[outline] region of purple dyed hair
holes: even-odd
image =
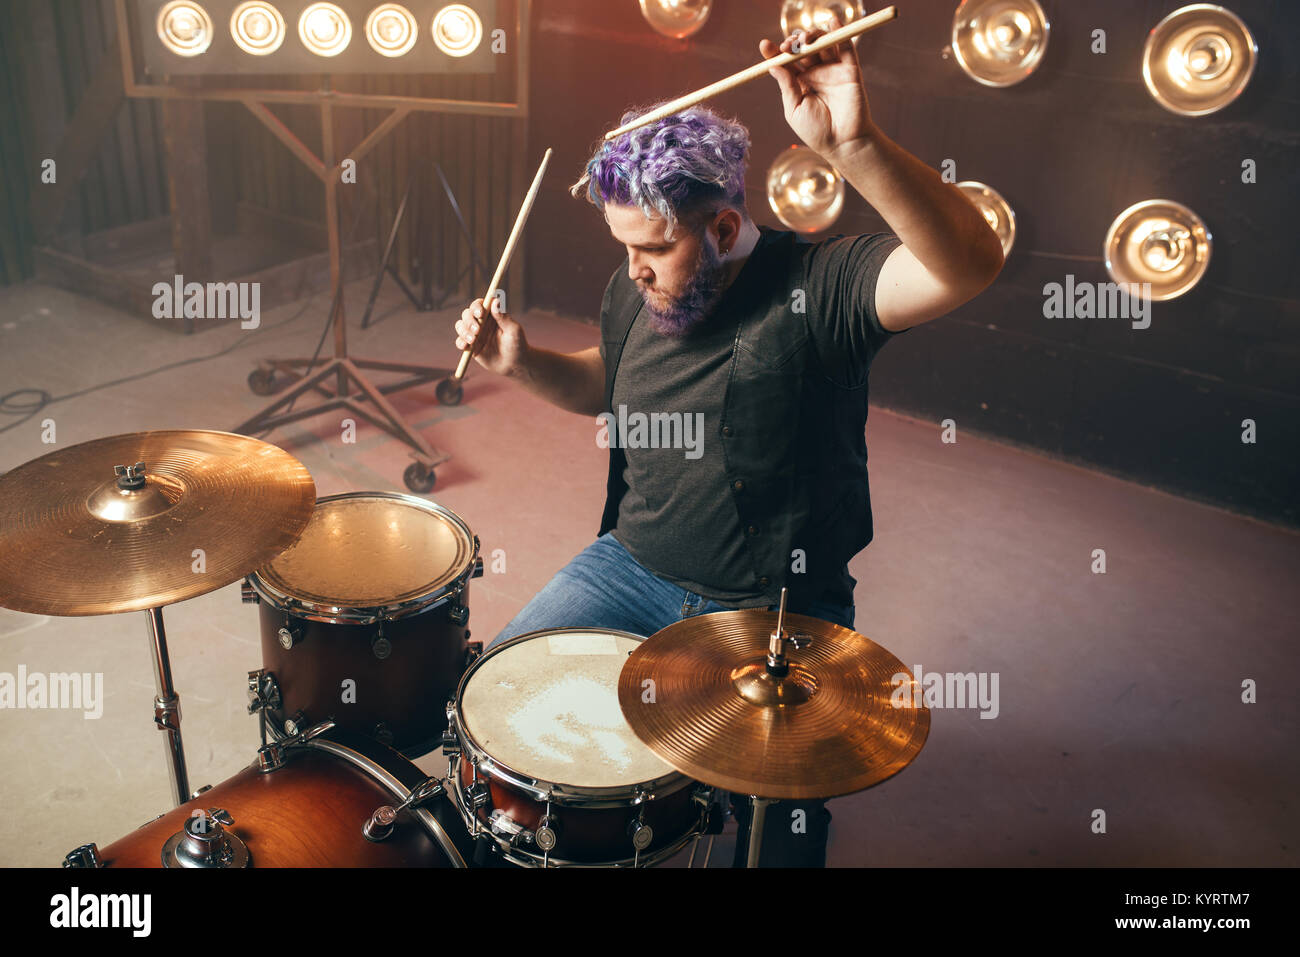
[[[745,213],[744,180],[750,140],[746,127],[697,105],[604,142],[591,158],[582,177],[571,188],[571,194],[577,198],[585,185],[587,199],[603,211],[606,202],[638,206],[647,217],[667,220],[665,238],[671,240],[678,221],[730,204]],[[661,105],[656,104],[641,110],[630,110],[623,115],[620,126]]]

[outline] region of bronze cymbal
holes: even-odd
[[[696,616],[669,626],[645,641],[630,655],[619,676],[619,701],[625,717],[640,740],[676,770],[712,786],[772,799],[823,799],[851,793],[881,782],[906,766],[922,748],[929,730],[930,716],[926,707],[911,707],[911,674],[898,658],[871,640],[847,628],[803,615],[785,614],[786,632],[812,640],[788,652],[789,677],[774,680],[764,670],[770,635],[777,623],[777,612],[746,610]],[[907,675],[906,707],[893,707],[896,674]]]
[[[230,584],[264,565],[299,539],[314,509],[315,484],[303,464],[282,449],[249,437],[219,431],[178,431],[139,432],[99,439],[51,452],[0,476],[0,606],[28,613],[66,616],[103,614],[148,609],[191,598]],[[144,463],[143,478],[136,475],[136,463]]]

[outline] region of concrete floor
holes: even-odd
[[[1297,605],[1300,535],[961,433],[955,446],[940,443],[939,427],[875,409],[869,425],[876,541],[854,561],[858,630],[925,671],[997,673],[1001,712],[991,721],[971,709],[935,709],[928,744],[908,770],[876,788],[832,802],[831,865],[959,865],[1283,866],[1296,864],[1300,653]],[[0,716],[0,864],[51,866],[82,842],[110,843],[169,807],[162,738],[152,724],[152,679],[144,614],[49,619],[0,609],[0,672],[103,672],[105,704],[100,720],[65,711],[5,710]],[[256,356],[310,355],[324,319],[325,297],[265,314],[259,331],[227,326],[190,337],[171,335],[90,299],[33,283],[0,290],[0,393],[31,386],[58,395],[234,345],[227,355],[56,404],[0,437],[0,468],[11,469],[50,450],[40,439],[41,419],[54,418],[60,448],[110,434],[165,428],[229,429],[265,404],[244,383]],[[485,557],[503,549],[506,568],[473,584],[472,607],[475,637],[490,638],[567,559],[594,537],[602,501],[606,453],[595,446],[595,424],[553,409],[476,369],[459,408],[438,407],[430,387],[395,396],[396,406],[452,459],[440,468],[433,497],[461,515],[481,538]],[[222,782],[251,761],[257,742],[256,721],[245,713],[245,672],[260,665],[257,613],[232,586],[165,610],[176,686],[181,693],[191,786]],[[338,414],[276,431],[268,438],[305,462],[322,495],[355,490],[402,490],[404,446],[362,422],[355,445],[343,444]],[[371,330],[356,330],[365,284],[353,284],[351,346],[357,356],[453,364],[451,311],[420,315],[387,287]],[[535,344],[570,351],[595,343],[593,326],[533,311],[520,317]],[[1246,679],[1258,682],[1258,704],[1241,702]],[[1097,547],[1106,551],[1106,574],[1090,571]],[[1105,812],[1105,834],[1092,830],[1097,809]],[[889,376],[888,349],[872,374]],[[725,835],[713,863],[730,858]]]

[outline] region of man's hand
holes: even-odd
[[[483,368],[500,375],[510,376],[517,373],[529,348],[522,328],[508,313],[501,311],[501,299],[493,295],[491,302],[491,315],[484,319],[484,299],[476,299],[464,311],[454,327],[457,335],[455,346],[459,352],[476,343],[475,359]]]
[[[790,126],[805,144],[833,163],[837,152],[869,139],[875,134],[854,39],[789,64],[768,69],[780,86],[785,117]],[[779,46],[766,38],[760,42],[760,52],[767,60],[784,52],[792,52],[797,42],[805,47],[825,35],[827,31],[813,31],[786,38]],[[835,27],[843,26],[835,16]]]

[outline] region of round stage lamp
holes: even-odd
[[[435,45],[445,54],[455,57],[463,57],[473,52],[479,45],[482,39],[483,27],[480,17],[474,10],[464,4],[451,4],[440,9],[434,17],[432,24],[432,34]]]
[[[1245,89],[1254,71],[1258,50],[1252,34],[1243,21],[1224,7],[1209,4],[1195,4],[1173,11],[1151,30],[1144,47],[1142,73],[1145,84],[1152,97],[1167,110],[1184,116],[1198,116],[1212,113],[1228,105]]]
[[[962,0],[954,15],[950,50],[965,73],[981,84],[994,87],[1006,87],[1022,81],[1035,71],[1042,62],[1049,38],[1050,24],[1037,0]]]
[[[1169,200],[1150,200],[1136,204],[1119,214],[1108,231],[1104,246],[1104,255],[1107,272],[1115,283],[1151,284],[1150,299],[1156,301],[1170,300],[1186,293],[1198,283],[1208,268],[1212,246],[1212,237],[1201,219],[1184,205]]]
[[[956,184],[957,188],[976,206],[1000,240],[1005,261],[1013,247],[1016,233],[1016,220],[1014,211],[1003,197],[990,186],[976,181],[964,181]]]
[[[394,3],[384,3],[374,8],[367,18],[365,31],[368,42],[374,50],[384,56],[397,57],[407,53],[415,44],[418,32],[417,22],[411,12],[401,5]]]
[[[236,44],[247,53],[259,56],[271,54],[280,47],[286,35],[285,21],[280,13],[272,4],[255,0],[249,0],[236,6],[231,17],[231,33]]]
[[[780,153],[770,167],[767,177],[767,194],[770,207],[785,225],[798,232],[812,233],[826,229],[836,221],[843,209],[845,193],[844,179],[839,172],[817,153],[807,147],[795,145]]]
[[[701,29],[709,17],[712,7],[712,0],[640,0],[641,12],[646,21],[660,34],[677,39],[688,37]]]
[[[866,15],[861,0],[785,0],[781,8],[780,23],[783,36],[788,37],[798,30],[809,32],[815,30],[829,31],[836,28],[835,17],[839,18],[839,25],[843,26]]]
[[[213,38],[213,24],[209,15],[200,5],[189,0],[172,0],[160,8],[157,19],[157,33],[164,46],[171,52],[184,57],[198,56],[207,50]]]
[[[347,48],[351,39],[351,23],[345,12],[335,4],[326,2],[317,2],[309,5],[303,10],[298,23],[299,36],[305,47],[313,54],[324,57],[336,56]]]

